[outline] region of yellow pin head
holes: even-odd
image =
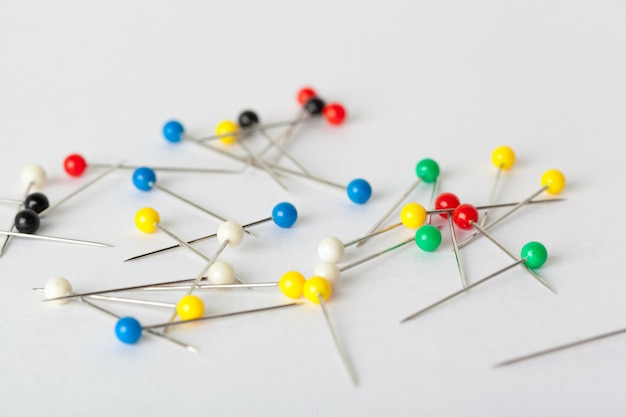
[[[204,313],[204,304],[202,300],[198,297],[194,295],[186,295],[179,300],[176,310],[179,317],[183,320],[189,320],[198,318],[203,317]]]
[[[502,168],[500,169],[506,170],[510,169],[515,162],[515,153],[510,147],[506,146],[500,146],[493,150],[491,157],[493,165],[497,168]]]
[[[319,304],[320,302],[318,297],[318,293],[322,297],[324,301],[327,301],[330,296],[332,292],[332,286],[329,281],[319,276],[315,276],[310,278],[304,283],[303,292],[305,297],[310,301],[314,303]]]
[[[303,287],[305,283],[306,279],[300,272],[294,271],[289,271],[282,275],[279,281],[279,287],[282,293],[288,297],[296,299],[301,297],[303,294]]]
[[[216,135],[235,134],[239,129],[237,124],[229,120],[224,120],[218,124],[215,131]],[[220,141],[225,144],[231,144],[235,143],[237,139],[236,135],[231,136],[225,136],[220,138]]]
[[[551,169],[543,173],[541,180],[541,186],[547,187],[546,191],[551,194],[558,194],[562,191],[566,184],[566,180],[564,176],[561,171],[555,169]]]
[[[155,209],[149,207],[145,207],[137,211],[134,221],[137,228],[141,231],[145,233],[153,233],[157,228],[156,224],[160,223],[160,217],[158,213]]]
[[[400,218],[403,225],[408,228],[412,229],[416,229],[423,225],[426,221],[427,213],[424,207],[417,203],[407,203],[402,209],[400,214]]]

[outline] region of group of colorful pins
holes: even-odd
[[[116,318],[115,333],[119,340],[128,344],[136,344],[145,332],[195,352],[199,350],[166,334],[168,329],[179,324],[249,313],[272,310],[302,304],[296,302],[210,316],[206,316],[203,299],[193,293],[197,290],[228,288],[278,287],[290,300],[304,298],[321,307],[337,349],[353,383],[357,383],[356,373],[331,321],[326,304],[338,283],[341,273],[413,242],[424,252],[434,252],[442,243],[441,226],[432,225],[436,214],[446,221],[462,285],[460,290],[404,318],[401,323],[409,321],[467,291],[519,266],[549,290],[556,291],[534,271],[547,261],[547,249],[540,242],[528,242],[522,248],[518,257],[507,249],[487,231],[526,205],[554,201],[558,199],[534,200],[542,193],[559,194],[565,186],[565,177],[557,170],[546,171],[541,178],[541,188],[523,200],[515,203],[494,204],[502,172],[514,166],[515,154],[507,145],[496,148],[492,154],[492,162],[498,171],[486,205],[478,206],[461,203],[456,195],[448,192],[436,196],[440,175],[439,165],[432,159],[423,159],[417,163],[415,171],[417,179],[364,236],[345,243],[332,235],[319,242],[318,253],[321,260],[308,279],[299,271],[287,271],[277,282],[247,283],[236,276],[234,266],[217,259],[226,247],[234,248],[243,241],[244,232],[254,236],[249,229],[272,220],[280,228],[289,228],[295,224],[298,214],[295,206],[284,201],[273,208],[271,216],[243,225],[221,216],[158,184],[156,172],[219,173],[235,174],[250,166],[266,173],[283,188],[287,188],[283,181],[285,176],[296,176],[345,190],[350,200],[362,205],[370,199],[372,191],[369,182],[359,178],[352,180],[347,186],[312,175],[285,146],[299,124],[322,116],[330,125],[341,125],[347,116],[344,107],[337,103],[325,104],[311,88],[302,88],[297,97],[302,108],[294,120],[261,124],[258,114],[250,110],[243,111],[236,122],[225,120],[218,124],[213,136],[198,138],[189,136],[179,121],[168,121],[163,128],[163,135],[170,143],[191,142],[243,164],[243,168],[230,170],[181,167],[152,167],[117,164],[88,163],[80,154],[71,154],[64,160],[64,169],[72,177],[82,176],[88,167],[106,169],[87,183],[51,206],[45,195],[31,190],[42,188],[46,178],[44,169],[34,164],[23,168],[22,179],[27,191],[22,200],[0,199],[4,203],[13,203],[18,207],[15,218],[8,231],[0,231],[1,238],[0,255],[12,236],[100,246],[111,246],[101,243],[38,235],[40,219],[57,207],[115,170],[124,169],[133,170],[132,179],[134,186],[141,191],[160,190],[209,215],[220,222],[216,233],[185,241],[161,224],[159,212],[146,206],[135,213],[136,228],[145,233],[161,231],[176,241],[175,245],[133,257],[125,261],[137,260],[183,246],[206,262],[201,271],[195,278],[74,294],[70,281],[60,277],[50,279],[43,288],[35,289],[45,293],[46,300],[60,304],[75,299]],[[479,280],[468,283],[459,250],[480,236],[484,236],[513,259],[512,263]],[[94,299],[161,307],[174,310],[170,320],[164,323],[146,326],[133,317],[118,315],[96,304]],[[346,248],[363,246],[368,240],[402,226],[415,231],[413,235],[391,247],[342,266],[337,265],[343,260]],[[117,297],[112,294],[124,291],[181,291],[187,291],[175,304],[132,298]],[[383,227],[384,223],[422,183],[432,185],[429,210],[417,202],[405,203],[399,211],[399,222]],[[621,333],[626,329],[503,362],[499,366],[550,353],[560,349]],[[195,248],[193,244],[216,237],[220,245],[213,255],[208,257]],[[254,154],[245,142],[257,132],[269,142],[261,152]],[[507,212],[489,223],[485,220],[492,209],[510,207]],[[459,243],[455,228],[476,231]],[[283,156],[299,168],[293,171],[278,164]],[[287,129],[278,137],[271,136],[267,131],[284,125]],[[244,156],[234,153],[229,147],[236,144],[242,149]],[[277,152],[272,159],[265,156],[273,150]],[[223,146],[211,145],[217,139]]]

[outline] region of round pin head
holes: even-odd
[[[367,202],[370,198],[372,194],[372,189],[370,184],[366,180],[358,178],[351,181],[346,188],[349,199],[353,202],[359,204],[363,204]]]
[[[260,120],[256,112],[255,112],[251,110],[246,110],[241,113],[238,118],[238,124],[243,128],[247,128],[259,124]]]
[[[316,92],[311,88],[309,87],[305,87],[301,89],[300,89],[297,95],[297,101],[302,105],[303,105],[309,100],[317,96]]]
[[[301,297],[303,294],[303,287],[306,280],[304,276],[300,272],[294,271],[289,271],[282,275],[279,281],[279,287],[282,293],[288,297],[296,299]]]
[[[322,114],[325,104],[325,102],[321,99],[317,97],[312,97],[304,104],[304,108],[306,112],[313,116],[320,115]]]
[[[492,162],[495,167],[501,169],[506,170],[510,169],[513,165],[515,161],[515,153],[510,147],[506,146],[500,146],[495,148],[491,155]]]
[[[167,141],[173,143],[177,143],[181,141],[184,134],[184,129],[183,125],[179,122],[175,120],[172,120],[165,123],[163,127],[163,135]]]
[[[345,119],[346,115],[345,108],[341,104],[337,103],[333,103],[326,105],[323,109],[323,114],[329,124],[334,125],[338,125],[342,124]]]
[[[85,160],[81,155],[77,154],[71,154],[65,158],[64,163],[64,169],[68,175],[74,177],[78,177],[82,175],[87,167],[87,164]]]
[[[235,273],[234,269],[231,264],[223,261],[215,261],[208,270],[207,275],[207,279],[213,284],[220,285],[224,285],[233,284],[235,281]]]
[[[440,173],[440,169],[437,163],[431,159],[427,158],[418,162],[415,169],[417,177],[421,179],[426,183],[432,183],[436,181]]]
[[[38,229],[40,225],[40,219],[37,213],[30,209],[23,209],[16,214],[14,222],[15,227],[20,233],[31,234],[35,233]]]
[[[21,177],[22,183],[26,186],[32,185],[37,188],[41,188],[45,182],[46,178],[46,173],[44,169],[40,165],[34,164],[29,164],[24,167],[21,172]]]
[[[527,243],[523,246],[521,250],[520,257],[525,260],[524,264],[531,269],[535,269],[539,268],[544,265],[547,260],[548,255],[546,247],[539,242],[533,241]]]
[[[122,342],[128,344],[134,344],[141,338],[142,330],[141,323],[140,325],[139,321],[132,317],[121,317],[117,322],[115,328],[116,337]]]
[[[243,230],[240,224],[236,222],[232,221],[226,221],[219,226],[217,232],[217,238],[219,242],[223,244],[224,242],[228,241],[228,247],[236,247],[242,242],[243,238]]]
[[[72,294],[72,287],[70,282],[66,279],[62,277],[54,277],[47,281],[44,287],[44,293],[46,298],[50,299],[67,296]],[[58,300],[52,301],[52,303],[59,304],[63,304],[67,303],[70,299],[62,299]]]
[[[30,209],[34,211],[38,214],[40,213],[49,207],[49,201],[46,195],[42,193],[36,192],[28,195],[24,202],[24,208]]]
[[[332,286],[329,281],[321,277],[317,276],[313,276],[307,280],[304,284],[303,289],[303,293],[306,298],[310,301],[314,303],[319,304],[320,302],[318,296],[319,293],[326,302],[330,296],[332,292]]]
[[[158,212],[154,209],[149,207],[144,207],[137,211],[134,219],[136,227],[141,231],[145,233],[152,233],[157,230],[157,225],[160,221],[160,217]]]
[[[275,224],[282,228],[288,228],[292,226],[296,222],[298,215],[296,208],[291,203],[285,202],[281,202],[274,207],[272,211],[272,218]]]
[[[426,220],[427,213],[424,207],[420,204],[414,202],[406,204],[401,210],[400,218],[403,225],[408,228],[412,229],[416,229],[423,225]]]
[[[187,295],[182,297],[177,304],[177,313],[180,318],[185,321],[202,317],[204,314],[204,304],[202,300],[198,297],[194,295]]]
[[[321,262],[316,265],[313,272],[314,276],[321,277],[328,281],[332,286],[336,285],[339,281],[340,277],[340,271],[338,267],[335,263],[327,262]]]
[[[460,205],[460,200],[455,194],[451,193],[442,193],[436,198],[435,203],[435,210],[450,209],[454,209]],[[440,217],[446,218],[448,217],[448,213],[440,213]]]
[[[558,194],[562,191],[566,184],[566,180],[564,176],[561,171],[555,169],[551,169],[543,173],[541,180],[541,185],[547,187],[546,191],[551,194]]]
[[[132,181],[136,188],[142,191],[148,191],[152,189],[155,182],[156,184],[156,175],[155,171],[148,167],[138,167],[133,173]]]
[[[225,144],[231,144],[235,143],[237,139],[236,134],[239,129],[238,125],[232,121],[228,120],[224,120],[219,123],[216,127],[215,134],[217,135],[221,135],[234,134],[228,136],[220,137],[220,141]]]
[[[453,221],[459,228],[468,230],[472,228],[472,222],[476,222],[478,219],[478,213],[477,209],[473,206],[469,204],[460,204],[454,211],[452,215]]]
[[[428,224],[424,225],[417,230],[415,236],[415,241],[417,246],[424,251],[428,252],[432,252],[436,250],[440,245],[442,240],[442,235],[438,228],[432,225]]]
[[[322,239],[318,246],[318,254],[321,260],[327,262],[335,263],[339,262],[343,258],[345,251],[345,247],[342,241],[338,238],[333,236],[329,236]]]

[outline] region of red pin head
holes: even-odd
[[[451,193],[443,193],[439,195],[435,201],[435,210],[450,209],[456,209],[460,204],[460,200],[455,194]],[[440,213],[440,217],[446,218],[448,217],[448,213]]]
[[[305,87],[300,90],[299,91],[297,95],[297,99],[300,104],[303,105],[309,100],[317,96],[316,92],[311,88],[307,87]]]
[[[64,163],[64,168],[68,175],[75,177],[81,176],[84,172],[87,166],[85,159],[81,155],[77,154],[72,154],[65,158]]]
[[[323,114],[326,119],[330,124],[334,125],[338,125],[342,124],[346,116],[346,112],[344,107],[338,103],[333,103],[326,105],[323,109]]]
[[[452,217],[455,224],[462,229],[472,229],[472,223],[478,221],[478,213],[477,209],[473,206],[469,204],[460,204],[454,211]]]

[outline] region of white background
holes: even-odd
[[[204,264],[192,254],[181,250],[132,264],[121,263],[124,258],[171,243],[165,234],[142,235],[132,224],[135,211],[146,204],[158,208],[164,225],[187,240],[216,231],[217,222],[160,192],[141,193],[132,186],[129,171],[116,172],[45,218],[39,233],[112,243],[109,249],[13,240],[0,260],[0,416],[154,415],[382,415],[623,415],[626,408],[626,340],[623,336],[502,369],[491,368],[499,360],[626,326],[624,260],[623,253],[626,114],[626,4],[616,1],[527,1],[257,2],[245,1],[41,2],[0,0],[0,197],[19,197],[23,192],[19,171],[29,162],[44,165],[50,178],[43,190],[54,202],[97,174],[95,168],[79,179],[70,179],[61,168],[66,155],[79,151],[91,162],[240,168],[235,163],[188,143],[170,145],[159,132],[164,121],[178,117],[192,135],[210,134],[219,121],[252,107],[267,121],[289,119],[299,111],[294,95],[302,85],[311,85],[328,101],[341,101],[350,113],[343,127],[330,127],[320,120],[301,127],[288,146],[313,173],[345,184],[354,177],[366,177],[374,186],[374,196],[365,206],[352,205],[340,191],[303,180],[287,179],[291,192],[284,192],[265,174],[249,169],[243,175],[160,174],[159,183],[229,218],[247,223],[268,216],[275,203],[288,199],[300,209],[299,223],[287,231],[268,224],[255,228],[258,236],[223,254],[243,278],[255,282],[276,281],[286,270],[297,269],[309,276],[317,262],[316,245],[327,234],[347,240],[363,234],[414,179],[415,162],[430,156],[442,166],[441,188],[477,205],[486,201],[495,173],[489,153],[501,143],[515,148],[518,163],[502,178],[498,201],[521,200],[538,189],[544,170],[557,167],[567,175],[566,202],[526,208],[492,232],[515,253],[527,240],[542,240],[552,255],[540,273],[559,291],[555,297],[520,271],[513,271],[414,321],[399,326],[400,318],[458,289],[460,284],[447,232],[440,250],[429,255],[412,246],[346,272],[328,305],[339,334],[360,378],[359,387],[350,385],[317,305],[227,319],[172,331],[171,335],[201,348],[199,355],[147,336],[136,346],[121,345],[113,335],[114,319],[78,303],[52,307],[31,290],[56,275],[69,278],[78,292],[195,276]],[[283,303],[286,299],[275,289],[203,292],[208,314]],[[471,283],[510,262],[484,238],[461,252]],[[105,304],[119,314],[133,314],[146,324],[165,321],[170,311]],[[399,230],[346,255],[352,261],[411,236]],[[427,205],[430,188],[421,186],[411,198]],[[1,222],[9,226],[15,208],[0,205]],[[209,255],[216,249],[215,241],[197,246]],[[176,293],[150,296],[176,302]],[[249,143],[256,150],[264,145],[259,137]]]

